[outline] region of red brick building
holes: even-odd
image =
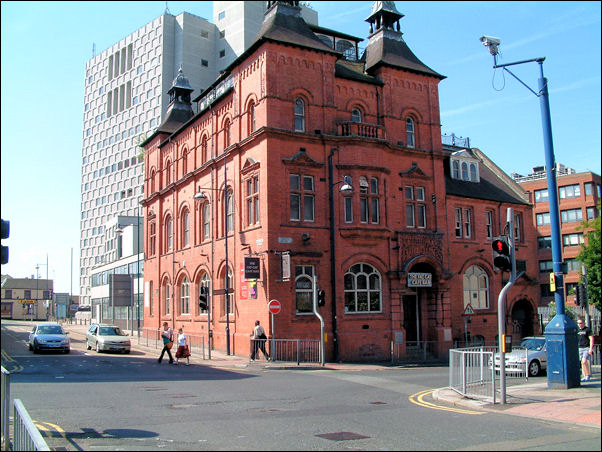
[[[158,328],[163,321],[194,334],[213,333],[213,347],[242,355],[249,353],[249,335],[257,318],[275,338],[320,338],[320,323],[312,311],[312,280],[325,294],[325,303],[318,309],[325,322],[327,360],[372,361],[409,357],[412,351],[426,347],[435,355],[444,357],[456,338],[464,338],[464,280],[467,269],[477,266],[487,275],[489,302],[477,308],[469,333],[491,343],[495,338],[496,291],[501,289],[501,276],[492,270],[490,236],[486,236],[485,211],[495,212],[491,233],[499,232],[507,207],[514,207],[522,220],[531,216],[530,207],[506,176],[485,168],[489,163],[476,149],[455,158],[479,164],[480,177],[470,182],[454,176],[451,150],[442,148],[437,85],[444,77],[423,64],[406,45],[398,28],[401,15],[390,2],[377,2],[369,19],[371,32],[364,56],[358,58],[358,38],[304,23],[295,2],[271,2],[256,41],[198,99],[198,113],[192,111],[189,86],[182,73],[174,82],[171,107],[163,124],[145,143],[145,327]],[[510,305],[522,303],[536,310],[536,285],[521,281]],[[454,213],[457,208],[472,211],[471,236],[454,237]],[[245,281],[242,268],[246,257],[259,258],[259,278]],[[267,303],[276,298],[283,307],[271,326]],[[208,287],[210,314],[198,307],[201,287]],[[534,230],[523,222],[525,246],[535,239]],[[518,258],[528,260],[527,246],[521,247]]]
[[[583,221],[596,219],[599,214],[598,207],[601,197],[601,176],[591,172],[578,172],[558,164],[557,177],[558,195],[560,215],[560,226],[562,253],[567,272],[564,279],[565,285],[565,300],[571,304],[575,304],[574,288],[581,280],[581,264],[576,259],[584,242],[584,232],[581,226]],[[550,211],[546,173],[544,167],[533,168],[533,173],[527,176],[513,175],[522,188],[528,192],[530,201],[534,203],[533,216],[533,221],[537,229],[538,250],[537,257],[539,266],[540,300],[540,305],[545,306],[554,301],[554,296],[549,289],[549,275],[552,271]]]

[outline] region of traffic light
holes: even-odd
[[[325,291],[320,289],[317,294],[318,298],[318,305],[320,306],[324,306],[325,304]]]
[[[1,239],[3,240],[9,238],[10,229],[10,225],[9,221],[1,220]],[[3,265],[8,263],[9,257],[9,250],[8,246],[1,245],[1,264]]]
[[[507,271],[508,272],[512,271],[512,262],[509,241],[507,236],[499,236],[494,238],[492,242],[493,256],[493,263],[495,267],[503,271]]]
[[[556,277],[555,273],[551,272],[549,276],[550,286],[550,292],[556,292]]]
[[[206,287],[202,286],[200,287],[199,302],[199,307],[201,311],[207,311],[208,309],[208,302],[207,293],[208,291]]]
[[[583,284],[578,284],[575,289],[576,296],[576,300],[575,301],[578,306],[582,306],[585,307],[587,303],[587,289],[585,285]]]

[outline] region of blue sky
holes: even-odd
[[[600,175],[601,2],[398,2],[397,9],[405,16],[400,22],[404,38],[415,54],[428,66],[447,77],[439,86],[442,132],[470,138],[471,145],[480,149],[508,174],[515,172],[525,175],[534,167],[545,163],[539,99],[509,75],[492,69],[493,59],[478,38],[484,34],[502,39],[500,64],[545,56],[544,72],[549,81],[552,127],[556,161],[579,171],[592,171]],[[10,238],[2,242],[10,248],[10,264],[2,266],[2,273],[17,277],[32,277],[39,265],[39,274],[55,280],[55,291],[79,293],[79,238],[81,155],[85,64],[92,56],[93,43],[98,54],[163,13],[166,2],[4,2],[1,6],[1,168],[1,216],[11,224]],[[370,28],[364,20],[370,14],[373,1],[340,2],[314,1],[309,4],[319,12],[319,25],[366,39]],[[212,20],[212,2],[167,2],[170,13],[176,15],[184,11]],[[537,90],[539,67],[535,62],[509,68],[533,89]],[[73,248],[73,280],[71,276],[71,252]]]

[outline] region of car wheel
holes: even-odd
[[[538,376],[541,370],[540,363],[535,360],[530,362],[528,369],[529,376],[532,377]]]
[[[33,349],[33,348],[31,344],[32,343],[28,343],[28,348],[31,352]]]
[[[97,353],[100,353],[101,349],[100,351],[99,343],[97,341],[95,349]]]
[[[70,349],[68,348],[64,350],[65,354],[69,354],[70,353]]]
[[[92,347],[91,346],[88,341],[87,339],[86,341],[86,348],[87,350],[91,350]]]
[[[130,352],[130,350],[126,350],[125,349],[124,354],[129,354]]]

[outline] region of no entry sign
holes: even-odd
[[[280,313],[281,309],[281,305],[279,301],[274,299],[269,302],[268,307],[271,314],[276,314]]]

